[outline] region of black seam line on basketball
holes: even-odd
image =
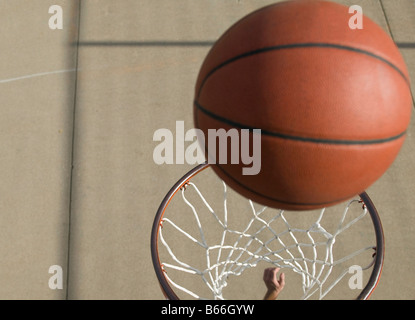
[[[237,180],[222,168],[219,164],[215,164],[215,166],[221,170],[228,178],[241,187],[247,190],[252,193],[269,200],[274,201],[285,204],[291,205],[310,206],[314,206],[329,205],[337,203],[350,199],[353,195],[349,197],[334,200],[329,202],[313,203],[312,203],[290,202],[285,200],[282,200],[265,195],[248,187]]]
[[[198,93],[197,98],[199,98],[200,94],[205,83],[210,76],[218,70],[231,63],[244,58],[258,54],[266,52],[286,49],[305,48],[333,48],[337,49],[350,51],[363,54],[379,60],[385,63],[397,71],[403,78],[406,83],[410,88],[410,81],[406,77],[404,73],[396,66],[392,63],[386,59],[380,56],[368,51],[361,49],[349,46],[342,45],[329,43],[297,43],[291,44],[266,47],[254,50],[238,55],[223,62],[217,66],[212,69],[205,77],[202,82]]]
[[[196,101],[194,103],[198,110],[204,113],[208,116],[227,125],[241,129],[249,129],[247,130],[261,129],[261,134],[282,139],[289,140],[304,142],[325,144],[346,145],[365,145],[378,144],[390,142],[398,139],[405,135],[406,131],[394,136],[386,138],[379,139],[359,140],[350,140],[330,139],[326,139],[306,137],[297,136],[280,133],[245,125],[228,119],[215,114],[202,106]]]

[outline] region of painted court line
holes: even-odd
[[[74,72],[77,70],[75,69],[68,69],[66,70],[59,70],[48,72],[38,73],[12,78],[0,80],[0,84],[7,83],[15,81],[21,80],[38,77],[42,76],[46,76],[48,75],[64,73],[70,72]]]

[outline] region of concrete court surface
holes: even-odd
[[[199,68],[212,43],[232,24],[251,11],[274,2],[270,0],[76,0],[6,0],[0,2],[0,213],[0,299],[163,299],[151,262],[149,240],[153,218],[162,198],[178,178],[194,165],[157,165],[153,160],[153,134],[157,129],[166,128],[174,132],[176,120],[183,120],[186,130],[192,128],[192,106],[194,85]],[[386,257],[382,277],[372,299],[415,299],[413,264],[415,253],[415,181],[415,128],[412,120],[405,145],[392,167],[368,191],[381,215],[386,239]],[[345,5],[359,4],[363,12],[390,33],[400,49],[412,76],[415,80],[415,2],[411,0],[338,0]],[[59,5],[63,10],[63,29],[51,30],[48,24],[51,14],[47,11],[51,5]],[[48,272],[51,266],[62,266],[63,288],[51,289],[48,283],[55,271]]]

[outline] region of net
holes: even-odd
[[[333,217],[332,212],[326,213],[328,209],[321,209],[313,215],[308,216],[303,226],[298,226],[298,222],[292,223],[290,219],[292,212],[259,206],[246,199],[249,213],[243,215],[247,218],[237,223],[231,221],[228,207],[228,186],[222,182],[222,210],[214,209],[196,184],[188,180],[179,189],[184,203],[191,214],[179,223],[179,216],[164,217],[160,220],[158,237],[167,254],[160,263],[164,277],[171,286],[190,297],[197,299],[226,299],[226,289],[231,279],[241,275],[263,263],[290,270],[300,278],[300,299],[323,299],[350,271],[355,265],[356,257],[366,256],[358,262],[361,270],[366,270],[374,266],[376,255],[376,238],[371,239],[369,244],[360,244],[352,250],[341,245],[343,250],[336,250],[336,240],[345,234],[368,215],[368,208],[360,197],[351,200],[343,206],[336,223],[329,230],[324,224],[325,215],[329,214],[332,221]],[[201,295],[198,285],[190,288],[182,283],[183,277],[178,275],[174,279],[169,275],[180,273],[199,278],[207,290]],[[181,237],[180,243],[187,241],[198,247],[203,259],[197,259],[183,246],[172,240]],[[189,231],[180,225],[192,218],[196,227]],[[176,235],[169,240],[164,236],[166,232]],[[210,215],[211,221],[204,226],[206,215]],[[183,258],[185,250],[191,257]],[[367,264],[362,267],[362,260]]]

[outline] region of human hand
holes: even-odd
[[[280,293],[283,289],[285,284],[285,274],[281,272],[279,279],[278,279],[277,275],[280,269],[281,268],[273,267],[272,268],[268,268],[264,270],[264,272],[263,279],[267,288],[267,292],[264,298],[264,300],[275,300]]]

